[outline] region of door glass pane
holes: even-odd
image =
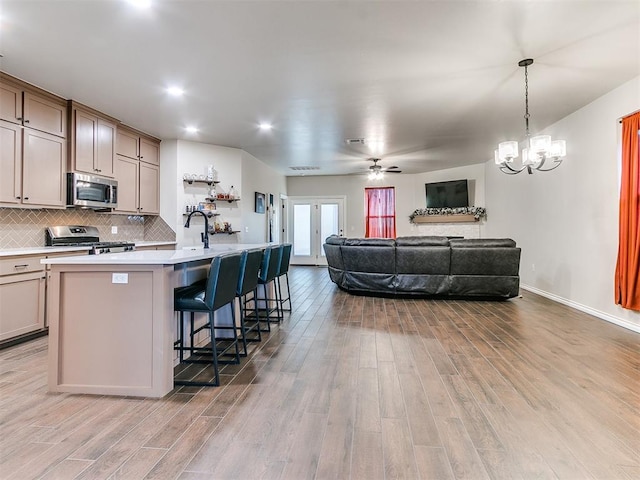
[[[333,234],[339,234],[338,221],[338,204],[321,204],[321,226],[320,233],[321,231],[320,245],[322,245],[327,237]],[[321,255],[325,256],[324,249],[321,249]]]
[[[293,207],[293,255],[299,256],[297,255],[307,256],[311,255],[311,204],[295,204]]]

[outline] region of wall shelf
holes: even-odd
[[[206,214],[208,218],[211,218],[216,216],[220,216],[221,214],[216,212],[208,211],[210,212],[204,211],[202,209],[202,212]],[[189,215],[191,213],[182,213],[183,217],[185,217]],[[196,217],[200,217],[201,219],[201,215]]]
[[[185,182],[191,185],[195,183],[198,184],[198,183],[210,185],[214,184],[218,184],[221,182],[217,181],[203,180],[197,179],[189,180],[183,179],[183,182]]]
[[[234,198],[232,199],[215,197],[206,197],[205,199],[206,201],[214,203],[215,202],[226,202],[230,203],[235,202],[240,200],[240,198]]]
[[[458,223],[469,222],[471,223],[479,221],[473,214],[456,214],[452,215],[436,215],[416,216],[413,221],[413,222],[417,224],[432,223]]]
[[[240,231],[229,231],[231,232],[225,231],[221,231],[217,232],[213,231],[209,231],[210,236],[211,235],[226,234],[230,235],[238,233],[240,233]]]

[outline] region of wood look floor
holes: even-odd
[[[352,296],[338,290],[329,280],[325,268],[294,267],[290,275],[295,311],[260,344],[251,344],[252,351],[240,366],[225,366],[221,388],[181,388],[161,400],[46,393],[46,338],[0,351],[0,479],[313,479],[640,479],[640,335],[529,293],[506,302],[403,300]]]

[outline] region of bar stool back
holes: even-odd
[[[288,274],[292,249],[292,244],[288,243],[282,244],[282,254],[276,281],[276,285],[279,291],[280,305],[281,311],[291,311],[292,307],[290,294],[290,290]],[[287,297],[283,298],[280,280],[283,275],[285,277],[287,290]],[[289,308],[284,307],[285,302],[289,302]]]
[[[233,307],[240,270],[241,253],[231,253],[216,257],[211,261],[209,273],[206,282],[201,281],[189,286],[176,288],[174,292],[174,310],[180,312],[180,337],[176,348],[180,353],[180,360],[190,363],[211,363],[214,371],[214,377],[212,381],[203,381],[178,378],[174,379],[174,385],[209,386],[219,386],[218,353],[216,345],[215,330],[233,330],[233,336],[227,340],[231,343],[226,349],[235,348],[235,363],[239,363],[239,353],[235,322],[235,311]],[[208,327],[211,332],[211,349],[193,348],[194,336],[193,338],[194,313],[208,313]],[[231,303],[231,325],[225,326],[214,324],[214,312],[224,306]],[[189,348],[184,346],[184,312],[190,312],[191,339]],[[183,354],[186,349],[194,355],[206,352],[211,354],[211,360],[184,359]]]
[[[239,301],[241,339],[243,344],[244,357],[247,355],[247,342],[257,341],[261,341],[261,337],[258,311],[257,304],[257,294],[258,276],[262,261],[263,253],[262,249],[253,249],[243,251],[236,295]],[[247,301],[248,303],[247,295],[253,292],[253,316],[248,316]],[[249,337],[246,335],[252,332],[257,332],[256,336]]]
[[[275,311],[276,317],[274,321],[279,322],[282,318],[278,297],[278,289],[274,285],[273,292],[274,296],[272,298],[269,293],[268,285],[276,279],[279,269],[282,253],[282,246],[270,246],[265,249],[258,279],[258,284],[262,286],[263,298],[259,299],[264,303],[267,326],[271,320],[270,314]],[[272,303],[275,307],[271,307]]]

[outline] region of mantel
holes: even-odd
[[[479,221],[479,218],[475,218],[474,214],[455,214],[451,215],[430,215],[418,216],[414,217],[413,222],[417,224],[424,223],[454,223],[471,222],[475,222]]]

